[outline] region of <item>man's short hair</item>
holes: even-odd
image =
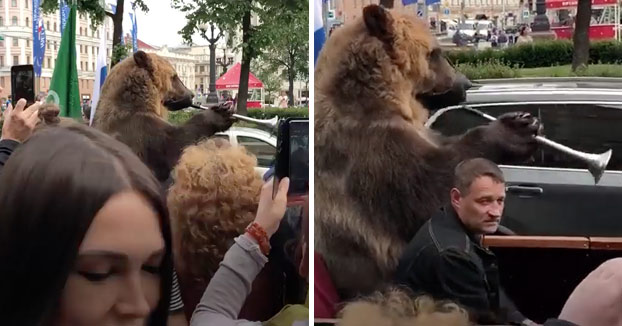
[[[454,171],[454,187],[458,189],[463,195],[467,194],[470,187],[474,180],[483,176],[487,176],[500,183],[506,183],[502,172],[498,166],[493,162],[484,158],[474,158],[472,159],[468,159],[461,162],[457,165]]]

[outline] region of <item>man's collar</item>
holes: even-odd
[[[447,204],[443,209],[447,221],[453,225],[462,229],[472,242],[480,246],[482,245],[482,241],[483,237],[468,230],[464,224],[451,204]]]

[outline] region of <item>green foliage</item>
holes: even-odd
[[[124,45],[123,44],[119,44],[115,45],[112,52],[111,61],[114,62],[119,62],[125,58],[132,53],[133,48],[131,43],[128,43]]]
[[[573,73],[570,65],[537,68],[521,69],[519,74],[523,77],[572,77],[576,76],[591,77],[622,77],[622,66],[613,64],[592,64],[585,68],[580,69]]]
[[[456,69],[465,75],[469,80],[496,78],[516,78],[521,76],[517,66],[512,67],[505,65],[501,62],[496,60],[490,60],[489,62],[481,63],[465,63],[456,65]]]
[[[298,117],[309,117],[309,111],[307,107],[291,107],[289,108],[273,108],[257,109],[253,109],[248,111],[248,116],[253,118],[260,119],[270,119],[277,115],[279,118]]]
[[[275,97],[281,89],[282,84],[282,80],[278,73],[278,71],[272,67],[256,60],[251,65],[251,71],[263,82],[264,90],[266,93],[265,103],[273,103]]]
[[[309,110],[305,107],[292,107],[290,108],[277,108],[255,109],[248,110],[248,116],[257,119],[270,119],[277,115],[279,118],[296,117],[309,117]],[[169,112],[168,117],[169,122],[176,125],[180,125],[184,123],[194,115],[198,113],[198,110],[181,110],[179,111]],[[241,122],[236,122],[235,126],[256,127],[256,124]]]
[[[97,28],[103,21],[106,15],[105,10],[101,5],[101,0],[77,0],[77,10],[79,13],[88,15],[91,19],[91,26],[93,30],[97,29]],[[48,0],[46,1],[42,1],[41,6],[42,12],[46,14],[52,13],[59,9],[59,1]],[[147,6],[144,2],[144,0],[134,0],[134,3],[137,8],[144,12],[148,12],[149,10]]]
[[[296,2],[296,6],[291,6],[285,3],[281,4],[278,8],[274,8],[279,14],[274,16],[270,23],[266,25],[266,31],[272,35],[272,42],[266,45],[260,57],[266,63],[275,71],[282,70],[289,83],[289,87],[293,90],[293,83],[295,79],[306,80],[308,77],[309,66],[308,47],[309,49],[308,34],[308,0],[300,0]],[[293,104],[294,94],[289,94],[290,104]]]
[[[595,63],[618,64],[622,63],[622,42],[614,41],[603,41],[592,43],[590,47],[590,62]]]
[[[481,51],[470,50],[468,51],[450,51],[446,54],[449,60],[455,64],[480,64],[489,62],[492,60],[508,65],[513,66],[517,65],[522,68],[528,68],[547,67],[565,65],[571,63],[574,49],[572,42],[568,40],[553,40],[551,41],[541,41],[528,44],[523,44],[514,46],[500,50],[496,49],[488,49]],[[590,44],[590,64],[618,64],[622,63],[622,42],[614,41],[601,41]]]

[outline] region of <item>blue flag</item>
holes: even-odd
[[[314,18],[314,63],[317,61],[320,51],[325,41],[326,37],[326,33],[324,27],[322,16],[322,1],[316,0],[315,3],[315,9],[316,7]]]
[[[40,0],[33,0],[32,4],[33,12],[32,16],[33,18],[33,64],[34,68],[35,76],[41,76],[42,65],[45,53],[46,37],[44,25],[42,17],[40,13]]]
[[[137,36],[137,21],[136,23],[137,17],[135,11],[135,7],[134,9],[134,13],[129,13],[131,23],[132,23],[131,33],[132,37],[133,52],[135,53],[138,51]]]
[[[67,3],[66,0],[59,0],[60,21],[60,24],[61,36],[64,31],[67,21],[69,14],[70,8]]]

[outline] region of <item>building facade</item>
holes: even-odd
[[[479,14],[484,14],[491,17],[497,16],[501,17],[505,13],[511,13],[518,14],[521,4],[520,0],[441,0],[440,6],[438,6],[438,19],[456,19],[465,14],[472,18]],[[329,26],[335,24],[340,24],[357,18],[362,15],[362,8],[370,4],[378,4],[380,0],[328,0],[326,10],[328,11],[326,20],[329,22]],[[411,10],[416,13],[418,9],[417,3],[410,4],[405,6],[402,0],[394,0],[394,8],[401,8],[405,10]],[[431,6],[428,14],[432,17],[436,17],[437,13],[433,11],[433,7]],[[422,4],[423,0],[419,0]]]
[[[180,79],[190,90],[195,83],[195,66],[197,62],[195,57],[187,54],[178,52],[173,49],[165,45],[161,47],[138,47],[148,53],[154,53],[168,60],[176,71]]]
[[[4,41],[0,41],[0,87],[2,87],[0,98],[7,98],[11,93],[10,70],[12,65],[33,64],[32,5],[32,0],[0,0],[0,35],[4,36]],[[108,63],[111,55],[113,27],[110,18],[106,17],[106,32],[99,26],[97,31],[92,29],[90,19],[85,15],[80,14],[76,21],[76,42],[77,64],[80,94],[82,99],[91,99],[93,90],[96,61],[99,51],[99,33],[105,32],[108,41],[107,50]],[[40,92],[48,92],[56,58],[61,39],[60,28],[60,15],[57,10],[54,14],[42,15],[46,33],[46,46],[45,55],[43,60],[41,77],[36,80],[36,86]]]

